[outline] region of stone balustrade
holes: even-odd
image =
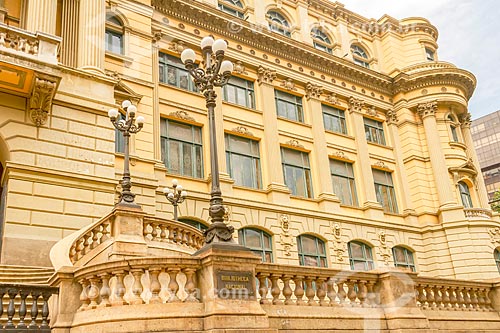
[[[380,301],[375,290],[378,274],[365,272],[350,272],[309,267],[297,267],[278,265],[260,264],[256,269],[256,277],[259,282],[259,299],[261,304],[325,306],[368,307],[377,307]]]
[[[424,309],[441,310],[466,311],[495,311],[492,306],[492,302],[489,296],[492,287],[492,283],[486,283],[466,281],[451,280],[447,280],[431,278],[418,278],[415,285],[416,293],[417,305]]]
[[[82,289],[80,296],[80,306],[79,311],[108,307],[141,304],[149,304],[183,302],[199,302],[199,290],[196,278],[196,273],[200,267],[198,259],[194,258],[144,258],[125,261],[111,262],[84,268],[75,272],[74,279],[81,285]]]
[[[88,253],[99,245],[103,243],[110,238],[111,232],[111,223],[110,219],[104,219],[100,223],[85,231],[82,236],[76,239],[71,246],[70,251],[70,257],[73,264],[75,263]]]
[[[197,229],[183,223],[146,216],[143,223],[144,228],[143,234],[146,241],[152,241],[178,244],[197,250],[203,246],[204,242],[204,238],[201,232]]]
[[[58,55],[61,39],[58,37],[38,32],[34,34],[21,29],[0,23],[0,51],[4,51],[27,57],[34,58],[38,60],[54,64],[57,64],[58,60]]]
[[[417,64],[406,67],[401,70],[401,71],[405,73],[410,74],[416,73],[422,71],[440,69],[444,69],[457,68],[456,66],[448,62],[438,61],[440,62],[434,61],[431,62],[429,61],[426,62]]]
[[[0,331],[5,332],[21,332],[34,331],[42,333],[50,333],[49,320],[49,307],[48,302],[51,296],[58,293],[58,288],[44,286],[11,284],[0,284]],[[5,314],[7,319],[4,318],[4,298],[7,298],[7,305]]]
[[[491,210],[480,208],[465,208],[464,211],[465,217],[469,219],[486,219],[490,220],[492,218],[492,214]]]

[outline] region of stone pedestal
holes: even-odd
[[[82,290],[81,285],[74,280],[73,275],[74,267],[62,267],[52,276],[48,282],[50,286],[59,288],[59,294],[52,297],[56,298],[51,308],[51,332],[60,333],[69,333],[72,325],[75,314],[80,305],[80,294]]]
[[[114,218],[113,229],[111,232],[112,236],[115,239],[110,257],[111,260],[131,258],[132,257],[136,257],[147,256],[147,244],[143,235],[143,219],[146,214],[142,210],[140,207],[136,208],[125,205],[117,205],[114,210]]]

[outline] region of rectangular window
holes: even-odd
[[[313,198],[311,175],[308,155],[307,153],[285,148],[281,149],[283,171],[285,183],[290,189],[293,195],[309,198]]]
[[[326,105],[322,105],[323,117],[324,122],[325,130],[345,134],[347,134],[346,122],[345,115],[345,111],[332,107]]]
[[[364,124],[366,139],[367,141],[375,143],[382,145],[386,144],[385,140],[383,127],[383,123],[372,119],[366,118],[364,118]]]
[[[194,92],[198,91],[194,83],[184,65],[180,59],[160,52],[159,57],[159,78],[160,82],[186,90]]]
[[[355,184],[353,169],[352,164],[347,162],[336,160],[330,160],[331,179],[332,179],[334,193],[338,196],[341,201],[343,205],[358,206]]]
[[[304,122],[303,116],[302,99],[301,97],[290,94],[277,90],[275,90],[275,96],[277,112],[278,116],[286,118],[292,120],[300,122]]]
[[[236,185],[238,185],[253,188],[262,188],[261,179],[260,159],[259,150],[259,145],[258,141],[253,140],[237,136],[226,134],[225,138],[226,154],[226,161],[230,176],[234,179]]]
[[[374,183],[377,200],[383,207],[384,211],[394,213],[398,212],[396,199],[392,177],[391,173],[384,171],[380,170],[372,169],[374,179]]]
[[[120,153],[124,153],[125,147],[124,148],[125,140],[123,134],[117,129],[115,129],[115,152]],[[118,120],[123,119],[126,117],[120,113],[118,116]]]
[[[223,88],[223,99],[228,102],[240,105],[248,108],[255,109],[255,105],[254,86],[253,82],[232,76],[229,81]]]
[[[193,125],[176,122],[168,119],[162,119],[161,124],[161,141],[162,157],[169,173],[198,178],[202,178],[203,174],[202,139],[201,128]]]
[[[105,34],[105,40],[106,42],[105,47],[106,51],[108,51],[117,54],[123,54],[123,34],[121,33],[106,29]]]

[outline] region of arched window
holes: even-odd
[[[431,49],[426,47],[425,50],[426,55],[426,59],[429,61],[434,61],[435,59],[435,52]]]
[[[397,246],[392,249],[395,267],[399,267],[407,269],[413,272],[417,271],[416,270],[414,261],[413,252],[403,247]]]
[[[494,253],[494,257],[497,267],[497,268],[500,274],[500,251],[497,249],[495,249]]]
[[[366,271],[374,269],[374,263],[373,258],[372,251],[371,247],[364,243],[357,241],[352,241],[348,243],[348,248],[350,265],[352,270],[357,270]]]
[[[178,221],[189,225],[201,231],[207,230],[208,228],[208,226],[198,221],[186,218],[179,218]]]
[[[462,202],[463,206],[466,208],[472,208],[473,206],[471,197],[468,185],[464,182],[460,181],[458,184],[459,189]]]
[[[272,237],[264,231],[258,229],[250,228],[243,228],[238,231],[238,240],[239,244],[251,249],[257,255],[261,256],[263,262],[273,262],[272,247]]]
[[[369,68],[370,66],[368,60],[368,56],[366,52],[363,48],[359,46],[354,44],[355,45],[351,45],[351,51],[354,63],[355,63],[364,67]]]
[[[270,30],[278,33],[283,35],[287,37],[291,37],[290,26],[288,22],[284,16],[278,12],[272,10],[267,12],[267,18],[269,25]]]
[[[318,28],[313,28],[311,31],[311,36],[313,40],[313,44],[315,48],[331,54],[332,52],[331,43],[332,45],[331,41],[327,35],[322,31]]]
[[[244,15],[243,8],[244,8],[243,3],[239,0],[220,0],[218,4],[219,9],[234,16],[244,19]]]
[[[459,142],[459,139],[457,129],[457,123],[451,114],[449,114],[447,119],[450,123],[450,129],[452,137],[452,140],[455,142]]]
[[[124,54],[124,27],[122,21],[118,17],[111,13],[106,14],[105,44],[106,51],[118,54]]]
[[[297,239],[298,250],[300,265],[304,266],[327,267],[327,263],[325,243],[320,239],[316,237],[309,235],[299,235]]]

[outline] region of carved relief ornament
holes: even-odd
[[[325,100],[330,103],[335,104],[333,105],[338,105],[339,103],[339,99],[336,94],[337,93],[332,93],[328,95]]]
[[[309,99],[314,98],[319,99],[323,91],[322,87],[318,85],[314,84],[313,84],[309,82],[309,83],[306,84],[306,98]]]
[[[186,44],[182,41],[172,41],[169,46],[169,50],[173,51],[180,54],[185,48],[186,50]]]
[[[293,139],[288,141],[284,144],[286,144],[292,147],[300,148],[304,149],[304,146],[301,144],[296,140]]]
[[[289,219],[288,215],[284,214],[281,214],[279,219],[282,232],[281,233],[281,243],[283,247],[285,256],[291,256],[291,252],[290,252],[293,245],[293,236],[290,232]]]
[[[492,228],[488,229],[488,235],[489,233],[491,243],[495,246],[499,245],[500,243],[500,228],[498,227],[494,227],[496,228]]]
[[[181,120],[195,121],[195,119],[189,115],[186,111],[182,110],[178,110],[180,111],[175,111],[170,113],[169,115],[176,118],[183,119]]]
[[[31,121],[37,126],[41,126],[45,124],[52,107],[52,103],[53,97],[56,91],[57,83],[56,78],[44,77],[36,77],[34,86],[33,91],[31,97],[29,101],[29,116]]]
[[[460,120],[462,127],[465,127],[470,128],[472,120],[471,119],[471,114],[467,112],[467,113],[462,116]]]
[[[417,112],[422,119],[429,116],[435,116],[435,114],[437,110],[437,101],[431,101],[433,102],[423,103],[418,105],[417,108]]]
[[[376,110],[374,106],[369,107],[366,111],[366,114],[370,116],[377,117],[378,115]]]
[[[286,89],[287,90],[293,91],[298,90],[295,88],[295,84],[292,79],[288,78],[282,82],[280,86]]]
[[[235,73],[247,75],[246,69],[242,62],[240,61],[236,61],[235,65],[234,63],[234,68],[233,70]]]
[[[340,263],[344,261],[344,257],[346,248],[346,244],[345,243],[342,239],[342,232],[341,225],[338,223],[334,223],[332,230],[334,238],[334,249],[337,261],[338,262]]]
[[[259,66],[257,70],[258,78],[257,80],[259,84],[266,83],[271,84],[273,81],[277,76],[276,71],[268,68],[264,68],[263,66]]]
[[[363,108],[364,104],[364,101],[362,100],[351,96],[349,99],[349,103],[348,110],[350,113],[355,112],[362,113]]]
[[[386,119],[388,124],[397,124],[398,120],[397,112],[394,110],[389,110],[388,112],[387,110]]]
[[[249,131],[246,127],[242,126],[238,126],[238,127],[232,129],[232,131],[238,133],[249,136],[254,136],[252,132]]]
[[[389,260],[391,256],[391,252],[387,244],[386,234],[385,231],[380,231],[378,234],[379,241],[380,247],[379,246],[380,252],[380,254],[382,257],[386,266],[389,266]]]

